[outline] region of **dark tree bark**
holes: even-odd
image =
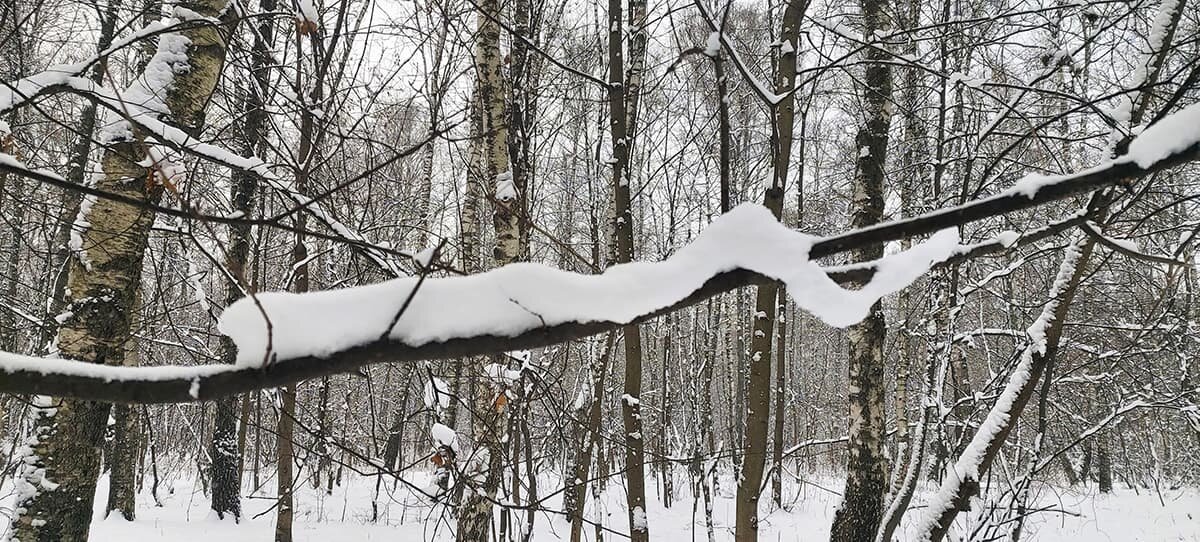
[[[111,416],[115,422],[113,426],[113,440],[108,450],[109,456],[105,460],[110,472],[110,483],[106,506],[106,516],[115,511],[128,521],[135,520],[135,499],[137,491],[136,470],[141,447],[139,441],[139,424],[135,405],[113,405]],[[131,338],[127,343],[123,364],[131,366],[139,365],[139,354],[137,341]],[[140,325],[141,293],[137,291],[134,298],[132,324],[135,328]]]
[[[237,420],[237,396],[230,396],[217,401],[210,455],[213,459],[211,508],[219,518],[232,517],[236,522],[241,518],[241,506],[242,442],[244,433],[239,430]],[[241,143],[247,155],[257,155],[263,143],[266,114],[263,106],[269,83],[270,48],[273,41],[274,25],[268,17],[259,22],[254,33],[251,55],[251,83],[246,91],[242,105],[244,123],[241,127]],[[226,265],[232,278],[226,281],[226,307],[253,290],[245,275],[250,254],[251,228],[246,224],[233,224],[228,227],[229,240]],[[248,172],[236,171],[231,188],[231,200],[234,211],[250,217],[256,205],[258,176]],[[236,347],[228,337],[221,336],[221,362],[233,364],[236,359]],[[274,12],[277,0],[260,0],[260,11],[264,13]]]
[[[737,487],[735,540],[739,542],[755,542],[758,535],[758,505],[766,462],[768,431],[771,407],[771,364],[779,286],[773,283],[757,287],[752,327],[750,362],[744,418],[745,432],[740,476]],[[789,0],[784,11],[780,39],[786,46],[781,52],[776,69],[774,85],[776,92],[788,96],[772,108],[772,147],[773,181],[764,194],[764,205],[778,219],[782,218],[783,201],[790,165],[794,131],[795,101],[791,93],[796,79],[796,54],[801,20],[808,3],[804,0]]]
[[[623,48],[626,24],[622,0],[608,0],[608,45],[609,75],[608,98],[613,156],[612,171],[614,198],[615,263],[632,262],[634,249],[630,178],[630,154],[636,132],[637,112],[646,42],[645,18],[646,6],[645,0],[630,0],[628,27],[634,32],[630,37],[630,62],[627,70]],[[622,326],[625,359],[624,388],[621,402],[625,444],[625,475],[627,483],[626,500],[629,518],[631,541],[648,542],[649,527],[646,513],[644,439],[640,402],[643,360],[640,328],[636,325]]]

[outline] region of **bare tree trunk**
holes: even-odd
[[[916,433],[907,446],[906,457],[899,459],[904,467],[904,475],[896,481],[888,507],[882,519],[876,542],[891,542],[895,531],[908,508],[919,483],[924,459],[926,455],[926,445],[930,438],[929,424],[937,412],[935,389],[938,363],[936,361],[939,350],[936,346],[930,348],[923,379],[921,417],[916,426]],[[945,325],[940,321],[949,318],[934,316],[934,329],[941,330]]]
[[[3,276],[7,278],[0,299],[16,304],[18,287],[21,279],[18,273],[21,264],[23,227],[29,205],[24,192],[26,181],[20,176],[10,176],[8,172],[1,172],[0,177],[0,209],[9,232],[8,244],[4,249],[6,255]],[[0,67],[0,79],[15,80],[26,76],[29,47],[25,37],[29,32],[19,26],[23,17],[20,4],[15,0],[8,0],[0,4],[0,30],[4,37],[0,47],[0,57],[4,57],[6,66]],[[17,312],[5,306],[0,312],[0,351],[18,352],[19,332],[17,322]],[[0,128],[0,152],[12,155],[20,155],[14,135],[8,132],[9,124],[5,123]],[[11,125],[17,125],[23,115],[18,111],[10,114]]]
[[[433,48],[429,72],[424,89],[425,97],[428,104],[429,123],[431,132],[437,126],[441,116],[441,105],[446,92],[444,79],[441,72],[447,43],[447,23],[439,24],[439,15],[434,12],[436,4],[429,1],[426,5],[427,15],[431,23],[436,28],[432,31],[435,35],[431,44]],[[420,175],[417,188],[416,203],[417,228],[413,246],[418,251],[426,248],[431,223],[430,216],[430,197],[432,192],[435,155],[435,146],[430,142],[422,149]]]
[[[135,520],[136,474],[137,460],[140,448],[139,441],[139,424],[134,405],[121,405],[112,406],[112,417],[114,421],[114,435],[110,450],[110,457],[105,459],[110,471],[110,483],[106,507],[106,516],[114,511],[118,511],[125,520],[131,521]],[[139,364],[139,354],[137,341],[133,339],[131,330],[131,337],[126,346],[124,365],[134,366]],[[132,328],[139,326],[142,295],[140,290],[135,290],[131,319]]]
[[[737,485],[735,539],[739,542],[755,542],[758,535],[758,505],[766,460],[768,429],[770,414],[772,340],[775,335],[775,322],[779,289],[776,284],[758,285],[752,329],[750,364],[750,371],[746,387],[748,397],[744,416],[745,436],[741,470]],[[793,140],[795,113],[795,101],[791,94],[796,78],[796,55],[800,22],[808,3],[803,0],[790,0],[785,9],[780,40],[788,46],[782,48],[775,75],[776,92],[789,96],[774,107],[772,113],[772,147],[773,181],[764,196],[764,205],[777,219],[781,218]]]
[[[22,226],[25,220],[27,206],[25,201],[24,188],[26,184],[22,178],[15,176],[11,177],[6,173],[0,173],[0,208],[9,224],[10,236],[4,273],[9,279],[3,293],[3,299],[15,301],[17,297],[22,250]],[[18,329],[15,312],[7,309],[0,311],[0,350],[12,352],[18,350]],[[4,195],[11,192],[13,196],[10,207],[3,204]],[[0,152],[11,153],[14,149],[7,149],[0,143]],[[0,137],[7,137],[1,133]]]
[[[24,217],[26,205],[17,194],[24,183],[21,177],[15,176],[10,180],[10,174],[6,171],[0,173],[0,210],[11,233],[8,246],[3,247],[8,265],[4,268],[5,285],[0,295],[0,300],[8,299],[14,301],[19,278],[16,272],[19,265],[21,227]],[[0,57],[5,59],[5,65],[0,66],[0,80],[8,81],[20,79],[26,75],[26,55],[27,47],[24,36],[27,32],[20,26],[22,6],[14,0],[0,1],[0,34],[4,37],[0,44]],[[0,349],[7,351],[16,351],[18,333],[15,312],[4,306],[0,311]],[[11,122],[0,121],[0,152],[9,155],[18,155],[15,136],[8,131],[18,124],[18,114],[14,112],[8,115]],[[18,191],[9,187],[10,181],[16,184]],[[11,191],[15,195],[9,203],[7,196]]]
[[[118,405],[113,407],[113,417],[115,421],[115,434],[112,449],[113,455],[107,460],[110,467],[110,484],[106,508],[106,515],[116,511],[126,520],[131,521],[135,520],[135,497],[137,492],[136,473],[140,448],[139,437],[139,424],[133,405]]]
[[[124,363],[136,293],[140,285],[142,263],[154,214],[138,206],[102,199],[94,202],[86,217],[91,226],[81,236],[83,253],[72,262],[68,282],[72,298],[68,308],[74,315],[59,328],[58,343],[62,357],[109,365]],[[84,542],[88,534],[105,425],[110,405],[86,401],[46,399],[42,400],[30,452],[18,476],[26,490],[13,517],[12,535],[25,542]],[[214,26],[204,26],[181,31],[177,35],[188,40],[185,69],[169,55],[157,56],[151,62],[161,62],[176,75],[165,101],[172,118],[186,131],[197,136],[203,123],[204,109],[216,85],[225,57],[225,40]],[[102,164],[104,174],[96,179],[97,189],[156,204],[163,194],[163,182],[146,182],[147,178],[161,181],[161,171],[146,171],[140,134],[135,129],[134,136],[109,141]],[[189,4],[189,8],[203,16],[218,18],[224,12],[225,0],[204,0]]]
[[[1102,433],[1097,440],[1096,449],[1096,457],[1098,480],[1098,486],[1101,493],[1112,493],[1112,472],[1110,455],[1107,435]]]
[[[780,286],[777,298],[778,313],[776,343],[774,395],[775,394],[772,442],[772,467],[771,471],[772,499],[776,508],[781,508],[783,503],[782,474],[785,402],[786,394],[786,378],[787,364],[785,359],[787,336],[787,292],[785,286]]]
[[[244,431],[239,431],[237,420],[237,396],[216,401],[214,427],[210,452],[213,459],[211,508],[219,518],[231,517],[236,522],[241,518],[241,503],[242,445]],[[269,49],[273,41],[274,25],[269,19],[263,19],[257,26],[252,47],[251,82],[241,105],[244,115],[241,135],[243,148],[247,155],[257,155],[264,141],[264,128],[266,117],[264,102],[269,83],[267,70],[270,59]],[[228,307],[252,288],[245,275],[249,259],[251,227],[247,224],[230,224],[226,265],[233,279],[226,282],[225,302]],[[239,171],[234,173],[231,189],[231,200],[234,211],[250,217],[255,207],[256,188],[260,180],[254,173]],[[221,362],[232,363],[236,360],[236,347],[228,337],[221,336]],[[274,12],[277,0],[260,0],[260,11],[264,13]]]
[[[903,70],[903,87],[900,91],[903,110],[904,149],[901,155],[901,212],[904,217],[912,216],[914,212],[915,191],[928,184],[925,166],[921,162],[928,151],[926,144],[927,132],[921,113],[921,74],[918,68],[910,67]],[[899,309],[906,322],[897,338],[898,360],[895,377],[894,400],[896,441],[893,468],[891,474],[891,493],[898,494],[907,475],[909,451],[911,440],[909,425],[909,380],[911,376],[913,359],[912,342],[906,320],[913,311],[913,300],[909,288],[899,293]],[[897,6],[900,23],[903,29],[913,29],[919,26],[922,2],[918,0],[909,0],[904,6]],[[904,53],[914,56],[917,52],[916,39],[905,41]],[[902,249],[907,250],[911,245],[911,240],[905,239],[902,243]]]
[[[660,404],[661,420],[659,432],[659,455],[664,458],[670,457],[672,453],[670,439],[672,419],[672,398],[669,368],[674,361],[672,353],[672,339],[675,333],[674,315],[667,315],[663,333],[663,351],[660,361],[662,368],[660,387]],[[661,499],[665,508],[670,508],[672,504],[674,491],[672,461],[664,459],[660,463],[660,475],[662,479],[662,492]]]
[[[322,29],[318,26],[310,31],[297,31],[295,38],[297,52],[296,61],[295,88],[302,89],[305,107],[301,108],[299,125],[295,188],[298,193],[304,194],[308,191],[316,160],[318,137],[317,119],[312,108],[321,104],[325,82],[321,75],[328,65],[318,65],[314,73],[309,73],[310,81],[305,80],[305,58],[302,52],[306,37],[310,36],[310,56],[330,53],[320,47]],[[294,428],[296,419],[296,385],[279,388],[280,404],[276,430],[277,460],[277,511],[274,542],[292,542],[293,536],[295,476]],[[299,212],[295,217],[296,232],[292,254],[292,290],[298,293],[310,291],[310,254],[306,239],[307,215]]]
[[[571,523],[570,542],[580,542],[582,534],[584,511],[593,453],[600,437],[602,417],[602,404],[606,377],[615,339],[615,333],[608,333],[605,339],[603,349],[599,355],[593,358],[589,368],[588,393],[586,402],[581,402],[576,412],[581,413],[586,412],[586,426],[581,426],[577,439],[579,443],[571,471],[572,479],[566,481],[568,488],[564,495],[564,510]]]
[[[405,419],[413,374],[412,366],[405,365],[401,370],[401,378],[403,382],[403,393],[394,406],[392,418],[389,426],[382,456],[384,468],[390,470],[400,469],[402,462],[402,452],[405,424]],[[438,399],[435,393],[434,404],[434,410],[439,411]]]
[[[331,493],[333,476],[331,451],[329,447],[329,442],[332,432],[329,426],[329,389],[330,383],[329,376],[321,377],[318,392],[317,419],[316,433],[314,437],[313,450],[317,457],[317,465],[312,477],[312,483],[315,490],[321,487],[322,477],[326,477],[329,481],[327,493]]]
[[[627,72],[623,47],[625,22],[621,0],[609,0],[608,19],[609,39],[608,43],[609,75],[608,97],[613,155],[612,173],[614,194],[615,261],[619,263],[630,262],[633,257],[633,217],[629,181],[630,151],[636,131],[637,109],[646,39],[644,24],[647,6],[643,0],[630,0],[628,27],[634,31],[630,44],[630,64]],[[636,542],[649,541],[649,527],[646,513],[644,439],[640,402],[643,358],[640,329],[636,324],[623,327],[625,363],[622,414],[625,442],[625,475],[627,484],[626,499],[628,510],[631,541]]]
[[[276,428],[277,476],[277,512],[274,538],[275,542],[293,542],[294,501],[294,490],[296,485],[293,471],[295,463],[294,440],[294,431],[296,411],[296,386],[290,385],[279,389],[280,401]],[[309,273],[309,255],[304,234],[297,234],[292,252],[293,270],[293,291],[300,293],[310,291]],[[302,128],[300,158],[301,169],[297,178],[296,189],[303,194],[307,184],[307,158],[311,148],[311,124],[306,121],[309,131]],[[297,231],[303,231],[306,226],[306,215],[298,214],[296,218]],[[305,118],[312,117],[306,111]]]
[[[850,327],[847,332],[848,339],[849,431],[847,477],[842,505],[835,514],[831,531],[831,540],[874,540],[879,529],[888,484],[883,446],[885,432],[884,367],[883,347],[885,342],[886,326],[881,304],[877,301],[863,321]],[[866,118],[856,137],[858,153],[851,205],[851,227],[862,228],[881,221],[884,207],[884,172],[891,116],[892,74],[887,59],[890,54],[871,47],[864,53],[869,62],[865,70],[865,87],[860,90]],[[887,0],[860,0],[864,21],[864,35],[870,37],[889,29]],[[878,245],[858,250],[851,256],[857,261],[873,260],[883,256],[883,245]]]
[[[292,542],[294,510],[293,482],[294,450],[294,417],[296,410],[296,391],[294,386],[286,386],[279,389],[280,399],[279,415],[276,428],[277,462],[277,513],[274,537],[275,542]]]
[[[731,208],[731,132],[729,114],[728,89],[728,80],[724,65],[725,61],[723,54],[719,52],[713,58],[715,79],[717,84],[717,90],[719,129],[719,167],[721,214],[727,213]]]

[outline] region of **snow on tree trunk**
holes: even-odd
[[[44,351],[50,351],[58,325],[55,317],[62,313],[66,303],[65,295],[69,271],[68,259],[70,252],[68,245],[72,231],[73,222],[78,213],[83,196],[80,192],[68,190],[62,192],[60,199],[62,210],[53,241],[53,255],[51,259],[51,267],[54,279],[51,287],[49,307],[46,316],[46,324],[42,327],[38,347]],[[98,115],[97,104],[90,102],[85,105],[79,121],[79,137],[72,149],[68,165],[67,180],[74,184],[84,184]],[[99,52],[112,46],[120,1],[112,1],[107,4],[102,18],[97,46]],[[89,77],[96,84],[102,83],[108,69],[108,60],[106,56],[95,64]]]
[[[1086,270],[1086,265],[1095,243],[1092,237],[1074,242],[1068,247],[1049,295],[1049,300],[1034,323],[1027,330],[1030,344],[1022,352],[1003,391],[965,449],[943,478],[939,490],[931,499],[917,530],[917,540],[938,542],[947,535],[958,512],[969,509],[971,501],[980,492],[980,480],[987,472],[1008,435],[1017,422],[1047,364],[1056,354],[1068,310]]]
[[[124,364],[149,230],[155,213],[129,204],[103,199],[93,202],[84,220],[86,231],[79,232],[81,257],[72,260],[68,283],[71,296],[67,309],[72,315],[59,328],[58,345],[62,357],[107,365]],[[99,467],[104,428],[109,415],[109,405],[94,402],[43,398],[34,433],[25,447],[19,477],[22,490],[12,522],[12,537],[27,542],[42,541],[81,542],[87,539]],[[215,26],[199,26],[178,32],[160,35],[158,49],[137,81],[124,94],[126,98],[155,97],[147,103],[161,100],[159,114],[167,114],[187,132],[196,135],[203,125],[204,111],[218,79],[226,52],[224,38]],[[102,161],[102,173],[94,179],[96,188],[156,205],[171,174],[172,166],[156,159],[149,168],[141,133],[119,120],[106,125],[102,139],[107,145]],[[225,0],[204,0],[188,3],[188,10],[207,17],[221,17],[226,4]]]

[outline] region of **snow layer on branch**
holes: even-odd
[[[1149,49],[1141,52],[1138,63],[1125,88],[1129,89],[1129,94],[1118,97],[1116,106],[1109,112],[1116,124],[1110,136],[1109,146],[1115,148],[1120,139],[1128,132],[1135,104],[1141,101],[1143,96],[1142,88],[1148,81],[1151,67],[1158,52],[1162,50],[1172,16],[1179,7],[1179,0],[1163,0],[1160,4],[1153,21],[1148,38]]]
[[[533,263],[515,263],[482,274],[426,280],[388,337],[411,346],[481,335],[512,336],[537,328],[572,322],[628,322],[683,300],[716,274],[742,268],[784,281],[798,305],[831,325],[843,327],[860,321],[877,299],[900,290],[959,248],[957,233],[946,229],[911,250],[882,259],[872,281],[858,291],[841,289],[807,254],[815,238],[785,228],[762,206],[745,203],[713,222],[696,240],[665,261],[652,263],[637,262],[612,267],[602,275],[580,275]],[[219,330],[236,341],[241,366],[260,364],[266,357],[267,344],[274,344],[273,355],[285,359],[307,356],[323,357],[379,340],[417,282],[416,278],[404,278],[361,287],[302,294],[279,292],[256,295],[261,311],[253,299],[244,299],[229,307],[220,318]],[[264,312],[271,323],[272,335],[270,342]]]
[[[449,408],[451,402],[452,396],[450,387],[443,379],[432,377],[424,383],[423,398],[424,405],[428,408],[434,408],[436,404],[437,410],[444,410]]]
[[[1020,194],[1033,199],[1042,188],[1086,175],[1106,170],[1116,164],[1135,163],[1142,169],[1148,169],[1160,161],[1183,152],[1193,146],[1200,144],[1200,103],[1196,103],[1165,117],[1143,131],[1131,142],[1127,154],[1116,159],[1069,175],[1056,175],[1028,174],[1016,181],[1012,187],[994,197],[1001,197],[1008,194]]]
[[[96,196],[88,194],[83,196],[75,219],[70,228],[68,242],[68,248],[78,259],[85,269],[91,271],[92,263],[84,243],[84,236],[87,230],[91,226],[88,216],[97,200]],[[94,179],[89,179],[84,182],[89,186],[94,186]]]
[[[0,373],[9,372],[28,371],[54,377],[81,377],[94,378],[110,382],[123,381],[161,381],[198,378],[229,371],[231,366],[225,365],[140,367],[112,366],[66,359],[27,356],[0,351]]]
[[[399,262],[359,233],[338,220],[324,209],[321,204],[295,190],[293,182],[273,174],[270,164],[256,157],[244,157],[220,147],[197,140],[182,130],[159,119],[155,110],[144,108],[142,104],[131,100],[129,95],[119,95],[108,88],[97,85],[90,80],[78,77],[64,77],[60,83],[81,92],[85,92],[108,105],[109,109],[132,112],[130,116],[153,138],[180,148],[186,148],[191,152],[223,165],[259,175],[273,188],[283,193],[297,205],[303,207],[339,235],[361,245],[366,256],[396,276],[406,275]],[[128,123],[122,119],[114,124],[129,133]]]
[[[705,48],[703,54],[710,57],[717,57],[721,50],[721,32],[710,32],[706,40]]]
[[[297,0],[297,18],[301,21],[315,24],[319,24],[320,21],[317,9],[316,8],[311,0]]]
[[[1143,131],[1130,145],[1127,157],[1142,168],[1149,168],[1159,161],[1185,150],[1200,141],[1200,103],[1196,103],[1164,118]]]
[[[459,451],[456,432],[452,428],[440,423],[434,423],[431,428],[431,436],[438,445],[448,447],[455,451]]]
[[[46,89],[63,84],[68,78],[80,75],[92,64],[98,60],[99,55],[86,61],[76,63],[50,66],[45,70],[18,80],[0,84],[0,115],[23,105]],[[126,46],[133,39],[144,39],[153,32],[161,31],[163,27],[161,23],[155,23],[117,43],[101,54],[109,54],[119,46]]]
[[[1030,343],[1024,350],[1004,389],[966,448],[943,478],[937,493],[930,498],[926,512],[919,523],[918,540],[930,540],[932,532],[943,513],[954,508],[955,504],[962,496],[964,481],[979,481],[984,460],[988,449],[1009,423],[1014,405],[1022,391],[1030,382],[1036,356],[1044,355],[1046,346],[1046,329],[1050,326],[1062,294],[1067,287],[1079,261],[1081,254],[1077,243],[1072,243],[1066,250],[1055,281],[1049,292],[1049,300],[1033,324],[1026,330]]]

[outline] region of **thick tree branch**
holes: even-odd
[[[591,321],[537,327],[514,336],[474,335],[414,346],[395,340],[383,340],[343,350],[325,358],[310,356],[280,359],[264,367],[184,367],[128,368],[0,354],[0,392],[44,394],[122,403],[153,403],[203,401],[248,391],[285,385],[324,375],[347,372],[372,364],[472,356],[501,351],[538,348],[613,330],[631,322]],[[1119,161],[1041,184],[1036,191],[1015,189],[971,203],[904,220],[888,222],[820,240],[812,245],[808,256],[814,259],[873,244],[922,235],[1058,200],[1108,186],[1127,183],[1150,174],[1196,159],[1200,153],[1200,143],[1196,143],[1143,169],[1131,161]],[[638,316],[631,321],[637,324],[684,308],[709,298],[744,286],[769,282],[774,279],[741,268],[715,274],[689,295],[668,306]],[[0,160],[0,169],[27,175],[32,171],[12,161]],[[1003,243],[984,244],[994,249]],[[1054,226],[1069,227],[1065,221]]]

